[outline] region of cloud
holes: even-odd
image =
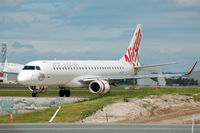
[[[75,6],[70,10],[69,15],[73,15],[78,12],[80,12],[86,8],[87,8],[89,4],[88,4],[87,0],[86,2],[81,3]]]
[[[113,51],[110,52],[106,50],[107,51],[104,51],[102,49],[100,53],[97,48],[96,49],[87,51],[80,51],[80,49],[71,49],[70,51],[64,52],[54,51],[56,50],[49,51],[44,53],[40,53],[42,52],[35,50],[37,49],[32,50],[28,50],[20,52],[18,50],[10,52],[7,55],[7,59],[8,57],[9,62],[14,62],[22,64],[25,64],[31,61],[36,60],[73,60],[93,60],[114,59],[119,59],[121,56],[119,58],[116,56],[117,57],[113,57],[112,53]],[[121,55],[123,54],[118,54]],[[102,54],[102,50],[103,52]]]
[[[22,44],[18,42],[15,42],[12,46],[13,48],[18,49],[26,48],[27,49],[34,49],[34,46],[29,44]]]
[[[200,0],[169,0],[165,1],[155,0],[148,0],[148,4],[138,0],[134,1],[129,0],[125,2],[110,0],[112,1],[102,0],[104,1],[60,0],[56,1],[48,0],[37,1],[29,0],[26,2],[23,0],[0,0],[3,3],[0,3],[0,40],[8,43],[8,57],[12,58],[13,62],[19,61],[23,59],[25,63],[32,60],[39,59],[95,59],[119,59],[126,51],[137,23],[141,23],[144,25],[141,49],[141,55],[140,57],[144,59],[142,63],[148,64],[180,60],[186,58],[186,53],[188,58],[198,55],[199,57],[199,52],[195,52],[200,48],[198,45],[200,32],[199,20],[199,11],[196,7],[200,4]],[[186,59],[189,61],[192,59]]]
[[[194,7],[198,6],[199,8],[200,4],[200,0],[174,0],[177,5],[183,7],[191,7],[196,6]]]
[[[0,9],[5,9],[14,8],[20,5],[25,2],[27,2],[27,0],[1,0],[0,3]]]

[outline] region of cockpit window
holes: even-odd
[[[38,66],[24,66],[23,70],[40,70],[42,69]]]
[[[38,70],[40,70],[42,69],[38,66],[36,66],[37,71]]]
[[[35,70],[35,66],[26,66],[22,69],[25,70]]]

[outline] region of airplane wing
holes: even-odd
[[[81,79],[81,81],[86,82],[90,82],[98,79],[103,80],[109,80],[107,81],[111,80],[115,80],[130,79],[135,79],[150,78],[162,78],[160,77],[165,78],[176,77],[180,77],[188,75],[190,75],[194,69],[197,63],[196,61],[195,63],[191,69],[188,73],[178,74],[155,74],[145,75],[141,75],[125,76],[116,76],[112,77],[114,76],[110,77],[94,77]]]
[[[3,71],[4,74],[11,74],[18,75],[20,73],[18,72],[11,72]]]
[[[3,74],[11,74],[18,75],[20,73],[12,70],[8,70],[7,64],[8,66],[7,60],[7,58],[5,61],[3,71],[2,69]]]

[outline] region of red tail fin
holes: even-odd
[[[141,40],[141,34],[142,28],[142,24],[138,24],[136,28],[135,32],[133,36],[130,44],[128,49],[126,53],[121,59],[122,60],[123,60],[132,64],[133,64],[134,68],[136,65],[137,67],[140,66],[139,59],[139,48]]]

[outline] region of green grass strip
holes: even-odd
[[[193,96],[196,101],[200,101],[200,89],[198,88],[177,88],[179,89],[171,88],[164,88],[162,89],[157,90],[151,89],[129,90],[114,90],[110,92],[112,93],[102,96],[96,96],[89,99],[81,102],[77,102],[70,104],[66,104],[62,105],[61,109],[53,121],[54,122],[75,122],[81,120],[81,119],[91,115],[104,106],[110,104],[114,103],[120,100],[125,101],[123,102],[128,102],[127,99],[130,98],[142,98],[151,95],[155,95],[174,94],[185,95],[189,96]],[[17,123],[32,122],[48,122],[55,112],[58,107],[54,107],[46,109],[34,111],[32,112],[20,114],[15,114],[13,117],[13,122]],[[5,116],[0,117],[0,123],[8,123],[9,121],[9,115]]]

